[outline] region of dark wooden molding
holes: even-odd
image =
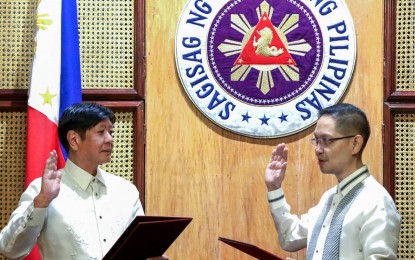
[[[136,89],[127,90],[119,89],[83,89],[82,94],[82,99],[84,102],[87,101],[128,101],[143,100],[140,94],[141,93],[138,93]],[[139,85],[138,83],[134,83],[135,85]]]
[[[395,138],[394,140],[395,132],[395,122],[392,110],[389,104],[384,103],[383,116],[384,121],[383,126],[383,134],[382,132],[383,138],[383,185],[395,201]]]
[[[395,127],[394,129],[395,123],[393,112],[393,108],[396,104],[386,103],[400,100],[402,94],[396,92],[396,0],[384,0],[384,67],[383,82],[384,96],[382,136],[383,146],[383,185],[394,199],[395,201]]]
[[[390,95],[386,98],[385,99],[386,102],[414,102],[415,100],[415,91],[397,91],[394,90],[387,94]],[[394,87],[392,88],[396,89],[395,83],[390,87]],[[385,91],[387,86],[388,87],[390,86],[385,85]]]
[[[26,100],[22,101],[16,100],[0,100],[0,111],[5,112],[27,112],[27,97]]]
[[[18,101],[22,101],[27,102],[28,98],[28,90],[24,90],[8,89],[1,89],[0,92],[0,101],[5,101],[9,100]]]
[[[140,199],[144,210],[146,213],[145,200],[146,193],[145,186],[145,151],[146,137],[145,106],[146,58],[145,40],[146,40],[145,30],[146,32],[145,22],[146,18],[145,13],[145,0],[135,0],[134,3],[134,86],[137,93],[137,97],[140,101],[137,104],[136,109],[134,114],[135,118],[134,130],[135,134],[138,138],[134,138],[134,161],[136,162],[134,171],[135,171],[134,183],[137,187],[140,193]]]
[[[384,5],[384,79],[384,101],[388,102],[395,101],[399,100],[399,97],[404,96],[404,94],[396,93],[396,0],[385,0]]]
[[[145,44],[145,0],[135,0],[134,3],[134,85],[140,100],[145,100],[145,89],[146,67]]]

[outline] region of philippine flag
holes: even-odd
[[[39,0],[35,20],[36,29],[35,40],[35,52],[33,60],[28,100],[26,150],[26,186],[33,180],[42,176],[46,160],[52,150],[56,150],[58,155],[58,168],[62,168],[65,163],[64,153],[61,148],[57,131],[59,117],[65,108],[74,103],[82,102],[81,74],[78,31],[77,8],[76,0]],[[36,246],[26,259],[41,259]]]

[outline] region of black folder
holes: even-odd
[[[251,244],[234,240],[226,238],[221,237],[217,238],[221,241],[234,247],[245,253],[254,257],[261,260],[283,260],[283,258],[281,258],[263,249]]]
[[[116,242],[104,257],[103,260],[116,260],[125,259],[144,260],[150,257],[162,256],[170,246],[192,220],[192,218],[184,217],[160,216],[137,216]]]

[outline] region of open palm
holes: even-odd
[[[271,159],[266,169],[265,174],[265,182],[267,187],[269,191],[274,190],[280,188],[285,176],[286,166],[287,168],[288,149],[284,143],[276,145],[278,146],[273,150],[272,154]]]
[[[46,203],[45,207],[54,199],[58,196],[60,190],[61,172],[57,170],[57,155],[55,150],[51,151],[48,159],[47,159],[44,171],[42,178],[42,184],[40,194],[44,200],[42,201]]]

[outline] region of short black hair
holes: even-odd
[[[364,139],[363,148],[365,147],[370,136],[370,126],[367,118],[365,113],[360,109],[353,105],[348,103],[341,103],[335,105],[324,108],[319,111],[319,118],[323,116],[331,116],[335,120],[336,124],[336,130],[342,134],[346,135],[357,134],[361,135]]]
[[[112,110],[102,105],[95,103],[76,103],[67,108],[62,114],[59,120],[58,131],[59,139],[61,143],[67,152],[69,152],[69,144],[67,138],[67,133],[71,130],[76,131],[80,136],[83,140],[85,138],[85,134],[87,130],[92,128],[102,121],[108,119],[114,124],[116,120],[115,116]]]

